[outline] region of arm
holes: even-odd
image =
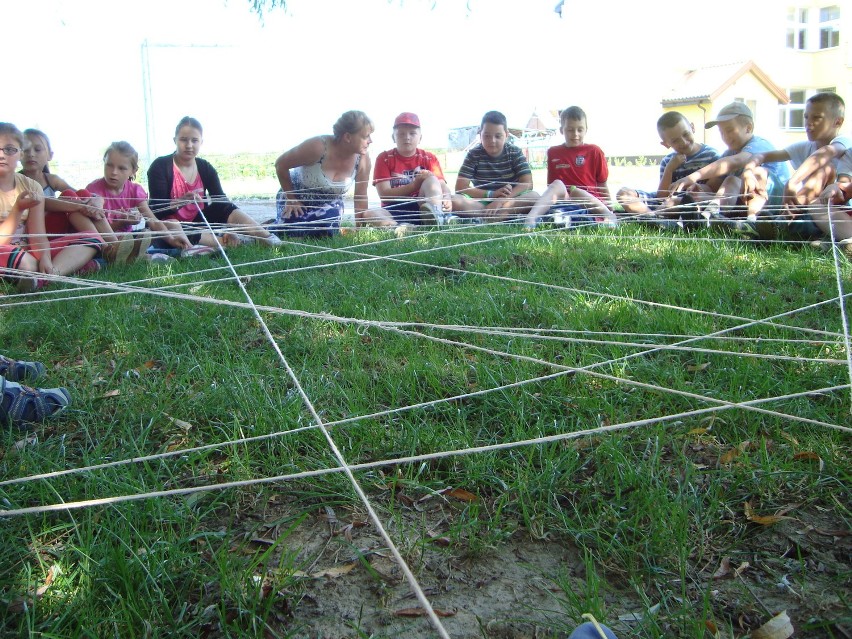
[[[675,192],[689,189],[695,186],[700,182],[707,181],[722,177],[742,169],[751,157],[752,154],[748,152],[741,152],[737,154],[724,157],[712,163],[707,165],[676,182],[672,186],[671,191]]]
[[[822,147],[807,157],[803,163],[794,171],[787,184],[789,190],[797,191],[801,189],[803,183],[813,174],[829,166],[837,159],[843,156],[847,149],[844,145],[838,142],[833,142]]]
[[[533,182],[531,172],[518,176],[516,184],[512,187],[508,196],[505,197],[513,197],[525,191],[532,190]],[[505,188],[500,190],[501,191],[505,189]]]
[[[160,235],[165,239],[167,243],[176,248],[182,249],[186,249],[192,246],[184,240],[180,233],[173,231],[163,222],[154,215],[146,201],[141,201],[137,206],[140,213],[146,220],[148,228]]]
[[[369,179],[371,168],[371,161],[369,155],[363,154],[361,158],[356,176],[356,181],[354,189],[354,199],[355,221],[357,226],[362,219],[364,213],[368,207],[368,191]]]
[[[379,178],[375,186],[382,200],[389,200],[408,196],[412,196],[419,191],[423,181],[433,173],[427,170],[422,170],[417,173],[412,181],[406,184],[395,187],[391,186],[392,177],[384,178]]]
[[[666,164],[662,172],[661,177],[656,194],[656,198],[663,199],[670,195],[673,175],[675,170],[681,166],[686,160],[685,154],[675,154]]]
[[[175,213],[183,204],[175,205],[171,200],[171,188],[173,180],[173,156],[163,156],[154,160],[147,172],[149,197],[154,203],[157,217],[161,219]]]
[[[289,173],[290,169],[315,163],[321,158],[325,147],[322,137],[318,136],[309,139],[279,156],[276,160],[275,165],[276,173],[282,190],[287,196],[283,216],[286,219],[304,214],[304,205],[292,193],[294,189]]]
[[[49,240],[46,235],[44,208],[44,198],[42,192],[24,191],[19,194],[13,209],[13,214],[9,218],[20,219],[20,213],[29,208],[26,228],[27,228],[29,246],[39,252],[39,271],[48,275],[55,272],[52,262]]]
[[[472,156],[474,149],[467,154],[459,170],[455,186],[455,193],[463,193],[475,199],[489,199],[494,196],[490,191],[473,186],[473,179],[475,175],[475,162]]]

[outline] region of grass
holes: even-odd
[[[615,230],[531,236],[473,227],[393,241],[375,232],[265,251],[248,247],[231,252],[256,304],[300,313],[263,312],[263,319],[323,421],[351,420],[330,429],[347,462],[356,464],[512,442],[714,407],[712,399],[739,402],[849,384],[849,367],[814,359],[846,360],[837,301],[789,315],[772,325],[754,325],[687,344],[683,350],[630,346],[622,342],[662,345],[719,332],[762,318],[830,300],[836,295],[834,262],[810,249],[744,244],[698,233],[689,241],[628,226]],[[543,621],[533,610],[522,612],[556,638],[576,624],[584,611],[618,626],[620,614],[639,611],[630,636],[704,638],[710,622],[736,636],[787,608],[801,637],[841,637],[850,624],[848,595],[849,439],[845,433],[781,416],[737,408],[656,421],[646,426],[510,449],[379,465],[356,473],[415,572],[428,580],[432,552],[476,562],[500,555],[511,540],[541,540],[578,549],[578,567],[545,574],[558,610]],[[314,429],[236,445],[216,443],[310,426],[312,418],[251,312],[212,300],[245,301],[218,261],[198,260],[99,273],[108,283],[150,278],[142,286],[165,286],[209,301],[184,300],[137,293],[96,298],[79,289],[50,289],[43,304],[1,308],[6,355],[53,363],[48,382],[73,388],[75,405],[66,417],[37,429],[38,444],[16,449],[20,433],[3,431],[0,480],[209,445],[204,451],[0,487],[0,505],[11,508],[219,484],[337,466],[324,437]],[[275,637],[323,635],[309,615],[311,588],[299,574],[313,571],[320,552],[308,552],[299,531],[328,532],[315,513],[339,512],[363,519],[363,509],[342,472],[310,478],[3,519],[0,553],[0,634],[44,636],[192,636]],[[760,404],[789,416],[849,426],[849,388]],[[361,559],[368,586],[364,606],[387,607],[388,583],[375,559]],[[440,521],[420,507],[449,485],[470,491]],[[712,578],[723,559],[751,565],[739,577]],[[361,610],[346,622],[350,636],[372,636]],[[477,395],[468,394],[550,375],[568,367],[589,369]],[[783,514],[769,526],[746,515],[746,501],[758,516]],[[447,549],[433,549],[429,537],[446,539]],[[783,576],[795,592],[778,590]],[[349,263],[365,256],[397,257]]]

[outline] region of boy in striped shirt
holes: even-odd
[[[498,111],[489,111],[483,117],[480,130],[481,143],[468,152],[459,171],[455,187],[456,194],[452,198],[453,211],[461,217],[480,217],[490,221],[499,221],[526,214],[540,196],[533,190],[532,175],[529,165],[521,150],[512,144],[507,144],[508,130],[506,117]]]
[[[656,192],[648,192],[625,187],[619,190],[616,197],[627,215],[644,215],[662,209],[681,204],[682,195],[677,198],[671,198],[671,184],[695,171],[718,160],[720,155],[715,148],[696,141],[694,137],[694,126],[681,112],[671,111],[663,114],[657,121],[657,130],[663,146],[672,151],[661,160],[660,169],[660,180]],[[697,186],[702,188],[703,183]]]

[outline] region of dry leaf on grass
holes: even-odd
[[[425,608],[419,607],[415,607],[413,608],[408,608],[397,610],[394,614],[401,617],[422,617],[428,614]],[[455,615],[457,611],[446,611],[433,608],[435,615],[439,617],[450,617]]]
[[[120,390],[116,389],[115,389],[108,391],[101,396],[101,398],[109,398],[117,396],[121,395],[120,394]]]
[[[355,568],[358,562],[353,562],[313,572],[309,574],[303,571],[296,571],[291,574],[293,577],[318,579],[323,578],[336,578],[349,573]]]
[[[746,501],[744,504],[744,513],[747,519],[752,522],[761,525],[767,526],[775,524],[784,519],[790,519],[784,515],[795,508],[799,505],[797,504],[792,505],[778,511],[773,515],[764,516],[756,515],[750,502]]]
[[[476,495],[466,490],[459,488],[449,488],[439,491],[439,494],[451,497],[464,502],[472,502],[478,499]]]
[[[43,584],[34,591],[31,591],[26,597],[18,597],[11,601],[8,606],[8,611],[12,613],[18,613],[26,611],[34,602],[43,596],[53,582],[56,572],[56,567],[52,566],[48,571]]]
[[[787,639],[793,636],[794,630],[786,611],[782,611],[759,628],[753,631],[751,635],[752,639]]]
[[[701,364],[687,365],[685,370],[688,372],[701,372],[706,370],[712,365],[708,362],[706,362]]]
[[[21,450],[28,446],[35,446],[38,442],[38,438],[36,434],[31,434],[23,439],[16,442],[12,447],[16,450]]]
[[[193,427],[191,423],[181,420],[175,418],[169,415],[164,413],[164,415],[172,424],[185,431],[185,432],[189,432]]]

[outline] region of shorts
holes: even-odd
[[[100,257],[104,242],[101,236],[97,234],[79,232],[62,236],[49,241],[51,258],[55,258],[61,251],[71,246],[88,246],[95,249],[95,257]],[[28,250],[20,245],[9,244],[0,246],[0,268],[19,269],[25,254],[29,252],[37,261],[41,256],[40,251],[33,249]]]
[[[550,222],[559,227],[572,228],[583,226],[588,226],[603,222],[605,218],[591,214],[585,205],[573,203],[561,203],[553,206],[549,209],[547,214],[542,219],[543,222]]]
[[[424,202],[421,200],[404,200],[402,201],[396,201],[388,205],[383,204],[383,208],[389,212],[397,223],[405,223],[417,225],[421,224],[420,205]]]
[[[484,206],[486,206],[495,200],[496,198],[490,199],[483,199],[477,200]],[[529,193],[532,192],[532,189],[528,189],[521,192],[512,197],[515,198],[520,197]],[[468,199],[474,199],[473,197],[466,193],[459,194]]]
[[[305,213],[301,216],[284,219],[283,215],[286,203],[286,194],[280,189],[276,196],[276,221],[273,226],[269,227],[270,231],[279,232],[291,237],[330,237],[339,233],[341,218],[344,211],[344,201],[340,199],[316,205],[305,205]]]

